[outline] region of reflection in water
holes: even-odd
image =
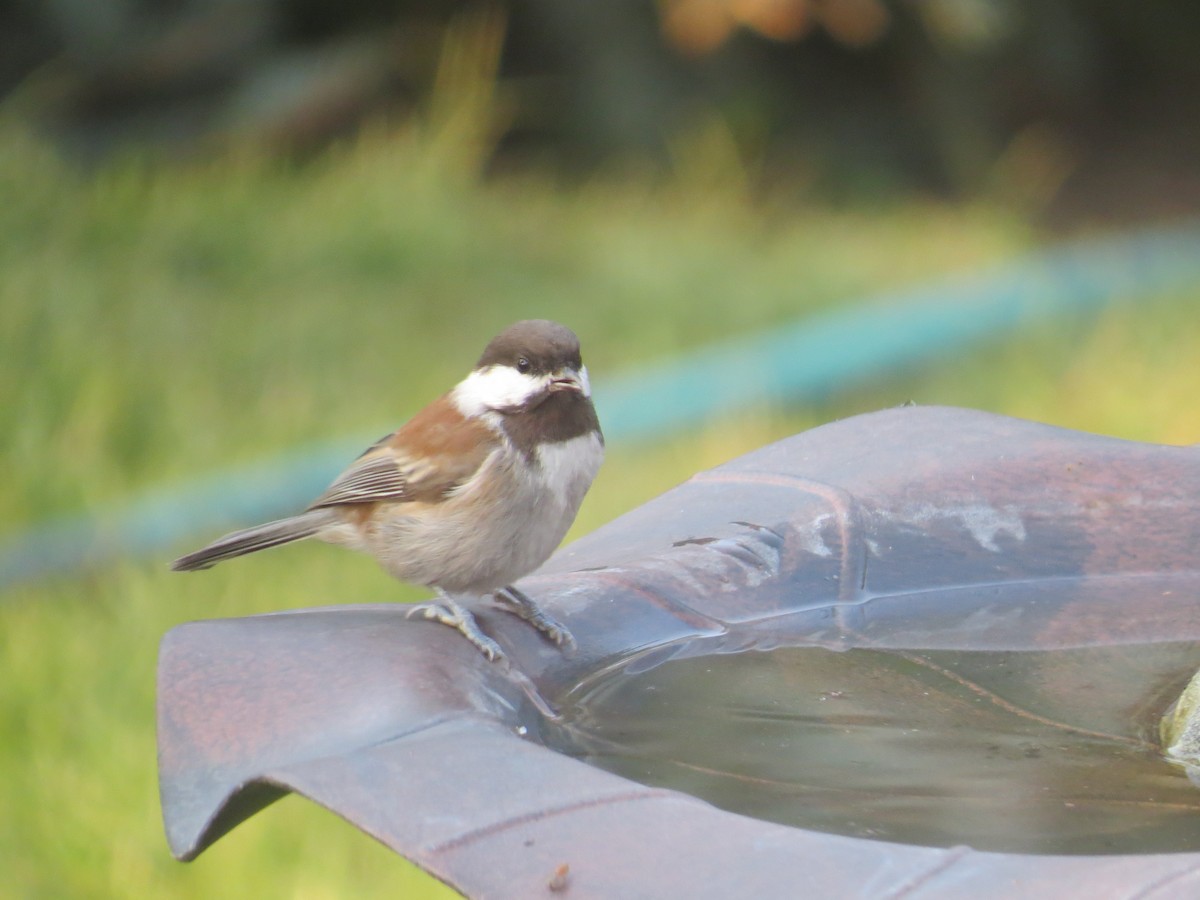
[[[680,658],[640,672],[636,659],[583,685],[566,700],[561,721],[546,726],[548,745],[639,782],[686,791],[728,810],[813,830],[932,846],[969,845],[978,849],[1016,852],[1093,854],[1200,850],[1200,794],[1180,770],[1163,761],[1155,740],[1158,718],[1200,664],[1200,643],[1178,643],[1029,652],[832,650],[793,648]]]

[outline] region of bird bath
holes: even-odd
[[[291,790],[322,804],[468,895],[524,898],[562,889],[574,896],[793,896],[798,882],[814,895],[1000,896],[1019,881],[1024,896],[1200,892],[1200,794],[1157,747],[1158,719],[1200,665],[1200,577],[1193,563],[1200,538],[1200,450],[1119,441],[966,410],[912,407],[860,416],[797,435],[702,474],[563,550],[521,586],[572,629],[579,647],[565,656],[511,616],[481,611],[481,624],[504,645],[512,667],[491,665],[451,630],[407,619],[400,605],[335,607],[183,625],[163,638],[159,674],[160,777],[166,830],[173,853],[189,860],[240,821]]]

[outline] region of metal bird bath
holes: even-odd
[[[1160,760],[1149,734],[1164,706],[1200,664],[1200,502],[1200,450],[1132,443],[960,409],[912,407],[860,416],[797,435],[702,474],[566,548],[521,586],[574,631],[579,648],[565,656],[512,616],[481,610],[480,621],[508,652],[512,666],[493,665],[449,629],[405,618],[402,605],[335,607],[182,625],[163,638],[159,671],[159,759],[163,811],[171,850],[189,860],[238,823],[291,790],[322,804],[469,896],[669,897],[810,896],[1012,896],[1159,896],[1200,895],[1200,794]],[[997,820],[1016,823],[1000,837],[977,826]],[[932,798],[943,805],[912,815],[911,804]],[[917,778],[907,758],[936,761]]]

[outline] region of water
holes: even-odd
[[[635,659],[578,687],[544,737],[550,746],[637,781],[692,793],[721,808],[807,829],[928,846],[968,845],[983,850],[1035,853],[1095,854],[1200,851],[1200,794],[1180,769],[1163,761],[1157,742],[1158,719],[1200,665],[1200,643],[1178,643],[1030,652],[829,650],[807,647],[681,658],[641,672]]]

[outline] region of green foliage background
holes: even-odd
[[[437,136],[411,129],[373,132],[300,165],[243,154],[176,168],[124,159],[83,175],[7,122],[0,130],[0,456],[6,480],[0,499],[3,536],[55,515],[101,511],[145,490],[324,440],[393,427],[464,374],[488,337],[516,317],[553,316],[579,331],[598,395],[607,377],[721,338],[760,329],[869,294],[1007,259],[1040,244],[1018,212],[996,201],[954,206],[916,200],[849,209],[753,198],[736,159],[700,139],[683,148],[666,178],[616,170],[567,187],[529,174],[482,184]],[[227,836],[192,865],[173,862],[161,834],[156,791],[153,707],[155,653],[162,633],[182,621],[344,601],[415,600],[423,594],[390,581],[369,561],[330,547],[292,547],[188,577],[168,573],[164,559],[114,559],[102,568],[9,587],[0,598],[0,865],[5,894],[16,897],[440,897],[454,894],[332,816],[291,797]],[[1097,318],[1060,321],[811,406],[757,408],[654,446],[615,445],[574,532],[584,533],[702,469],[820,421],[906,401],[967,405],[1135,439],[1183,443],[1200,442],[1200,323],[1195,291],[1133,303]]]

